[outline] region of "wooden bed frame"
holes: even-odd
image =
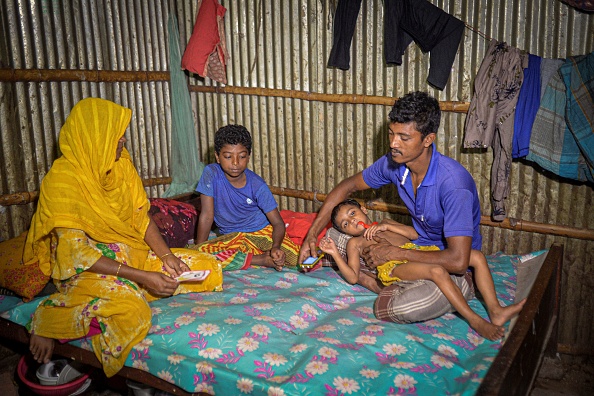
[[[557,343],[557,323],[560,299],[561,271],[563,255],[563,245],[553,243],[540,270],[526,303],[505,343],[493,362],[476,394],[481,395],[526,395],[530,392],[544,356],[555,355]],[[188,396],[192,394],[145,371],[128,367],[124,367],[117,375],[177,395]],[[81,362],[97,368],[102,367],[92,352],[67,344],[56,343],[55,354]],[[14,341],[25,344],[29,343],[29,335],[24,327],[0,317],[0,337],[4,340]]]

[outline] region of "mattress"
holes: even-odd
[[[125,365],[145,371],[189,391],[223,395],[238,394],[271,395],[424,394],[474,394],[501,346],[503,341],[492,342],[477,335],[459,315],[452,312],[435,319],[415,324],[400,324],[378,321],[373,314],[373,305],[376,295],[363,287],[347,284],[333,268],[323,267],[307,274],[287,269],[279,272],[264,267],[224,273],[224,291],[179,295],[152,302],[153,324],[148,336],[132,349]],[[515,297],[517,268],[527,257],[532,258],[544,254],[545,250],[523,256],[498,253],[487,257],[493,276],[498,298],[503,305],[513,304]],[[42,297],[25,304],[16,297],[0,296],[0,316],[21,325],[26,325]],[[477,298],[469,302],[472,309],[487,319],[486,310]],[[85,349],[91,349],[89,340],[81,339],[70,343]]]

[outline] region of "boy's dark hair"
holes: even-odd
[[[250,133],[245,127],[241,125],[229,124],[218,129],[216,133],[215,132],[214,145],[215,153],[218,155],[224,145],[236,145],[241,144],[246,148],[249,154],[251,154],[252,142]]]
[[[432,133],[437,133],[440,123],[441,111],[437,100],[425,92],[418,91],[407,94],[397,100],[389,114],[389,119],[391,123],[400,123],[404,124],[412,122],[416,123],[416,129],[421,133],[423,138]]]
[[[346,199],[338,204],[334,207],[331,213],[331,221],[334,228],[341,232],[343,232],[340,227],[340,225],[336,223],[336,219],[339,209],[344,206],[347,205],[355,206],[360,208],[362,206],[361,205],[357,200],[349,198],[350,199]]]

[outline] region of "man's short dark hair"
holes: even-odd
[[[230,124],[219,128],[215,134],[214,145],[215,153],[218,155],[224,145],[236,145],[241,144],[246,148],[249,154],[251,154],[252,140],[250,133],[245,127],[241,125]]]
[[[389,119],[391,123],[399,123],[406,124],[412,122],[416,123],[416,129],[421,133],[423,138],[432,133],[437,133],[440,123],[441,111],[437,100],[425,92],[417,91],[406,94],[397,100],[389,114]]]
[[[360,208],[362,206],[361,205],[357,200],[349,198],[337,204],[333,209],[331,215],[331,221],[334,228],[341,232],[343,232],[340,227],[340,226],[336,221],[336,219],[339,209],[344,206],[347,205],[355,206]]]

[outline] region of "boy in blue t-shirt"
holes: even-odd
[[[280,215],[275,199],[265,181],[258,175],[247,168],[251,152],[252,142],[250,133],[243,125],[228,125],[219,129],[215,134],[214,149],[217,163],[206,166],[196,189],[201,195],[201,211],[199,217],[196,243],[200,244],[196,249],[215,254],[222,259],[225,270],[246,269],[250,264],[276,268],[279,272],[286,263],[292,266],[297,264],[299,247],[286,236],[284,221]],[[223,236],[207,242],[214,221]]]

